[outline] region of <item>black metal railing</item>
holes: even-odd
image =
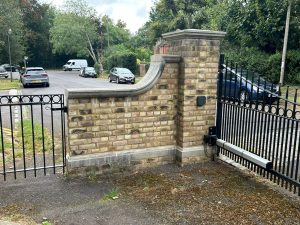
[[[237,155],[231,152],[221,148],[220,153],[236,161],[263,176],[291,191],[296,192],[300,195],[300,106],[298,96],[298,90],[291,91],[288,86],[285,90],[274,84],[267,81],[260,76],[247,70],[244,70],[233,64],[225,61],[223,56],[221,56],[219,70],[218,93],[217,132],[217,137],[236,146],[272,162],[272,169],[263,169],[256,164]]]
[[[64,172],[65,168],[65,157],[66,153],[65,134],[64,95],[12,95],[7,96],[0,96],[0,173],[5,181],[10,177],[16,179],[18,174],[22,174],[25,179],[28,176],[36,176],[40,174],[46,175],[50,173]]]

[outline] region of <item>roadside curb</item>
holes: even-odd
[[[19,120],[19,108],[16,106],[15,106],[13,111],[14,117],[14,122],[15,126],[18,124]],[[10,89],[9,91],[9,95],[13,95],[11,96],[17,95],[21,95],[22,93],[22,91],[20,90],[14,89]],[[14,97],[12,100],[13,103],[17,101]]]

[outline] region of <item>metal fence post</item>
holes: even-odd
[[[217,138],[221,138],[221,129],[222,111],[222,95],[223,77],[223,70],[224,58],[225,60],[224,54],[221,54],[220,57],[219,63],[218,80],[217,97],[217,109],[216,124],[216,128]]]

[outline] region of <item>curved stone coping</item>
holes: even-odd
[[[190,29],[186,29],[184,30],[178,30],[176,31],[163,34],[162,33],[162,37],[166,40],[170,40],[189,39],[200,39],[202,38],[210,40],[211,39],[216,39],[214,40],[222,39],[226,34],[226,32],[214,31],[206,30]]]
[[[126,97],[139,95],[144,93],[151,89],[158,81],[164,69],[165,63],[179,63],[181,59],[181,56],[173,55],[154,55],[151,59],[151,63],[149,69],[146,74],[141,81],[133,85],[119,85],[115,88],[110,87],[108,88],[74,88],[66,90],[66,96],[70,99],[75,98],[98,97]]]

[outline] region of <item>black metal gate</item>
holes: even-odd
[[[30,95],[0,96],[0,174],[3,175],[3,179],[6,180],[10,178],[15,179],[20,176],[24,177],[33,176],[46,175],[50,173],[65,173],[65,167],[66,146],[65,135],[65,118],[64,95]]]
[[[236,65],[224,61],[224,56],[220,57],[218,88],[217,119],[217,144],[219,147],[219,153],[237,162],[253,171],[290,190],[300,195],[300,107],[297,91],[296,89],[292,93],[287,86],[286,90],[281,89],[276,85],[268,82],[256,74],[240,68]]]

